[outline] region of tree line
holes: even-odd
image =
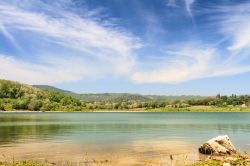
[[[97,101],[87,102],[83,101],[69,95],[66,95],[57,91],[49,90],[45,90],[37,88],[27,85],[16,82],[4,80],[0,80],[0,110],[20,110],[43,111],[78,111],[101,110],[105,109],[108,110],[116,110],[139,109],[150,109],[171,107],[174,108],[184,108],[194,106],[215,106],[220,107],[235,106],[239,106],[243,105],[248,106],[250,105],[250,95],[242,95],[238,96],[234,94],[229,96],[222,96],[219,94],[214,97],[210,97],[195,99],[168,101],[144,101],[132,100],[134,99],[119,102],[115,101],[109,101],[95,102]]]

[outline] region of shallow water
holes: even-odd
[[[242,151],[250,152],[250,113],[147,113],[143,113],[0,113],[0,152],[1,154],[0,159],[7,160],[14,158],[18,160],[29,159],[59,161],[63,161],[67,160],[72,161],[95,160],[112,160],[120,163],[137,162],[167,162],[170,154],[184,159],[188,154],[188,159],[195,160],[200,157],[197,152],[197,148],[205,141],[215,136],[227,134],[238,149]]]

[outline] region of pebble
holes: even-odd
[[[229,162],[230,161],[237,161],[238,159],[239,158],[227,157],[225,160]]]
[[[231,166],[231,164],[229,163],[223,163],[223,166]]]

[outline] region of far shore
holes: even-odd
[[[110,110],[106,109],[85,109],[78,111],[65,111],[61,110],[51,111],[40,111],[22,110],[10,110],[0,111],[2,113],[6,112],[7,113],[13,112],[14,113],[19,113],[23,112],[24,113],[35,112],[39,113],[46,112],[46,113],[51,112],[91,112],[110,113],[108,112],[116,113],[114,112],[121,113],[137,113],[156,112],[250,112],[250,107],[239,107],[237,106],[233,107],[229,107],[203,106],[191,106],[193,107],[176,108],[170,107],[162,108],[146,109],[142,108],[138,109],[123,109],[125,110],[113,109]]]

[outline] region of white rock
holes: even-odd
[[[203,154],[223,155],[230,154],[234,154],[236,153],[236,149],[232,143],[227,135],[223,135],[225,136],[219,136],[215,138],[213,138],[204,143],[199,149],[199,152]]]
[[[225,161],[229,162],[232,161],[237,161],[239,159],[237,158],[232,157],[228,157],[224,159],[226,160]]]
[[[223,166],[231,166],[231,164],[229,163],[223,163]]]

